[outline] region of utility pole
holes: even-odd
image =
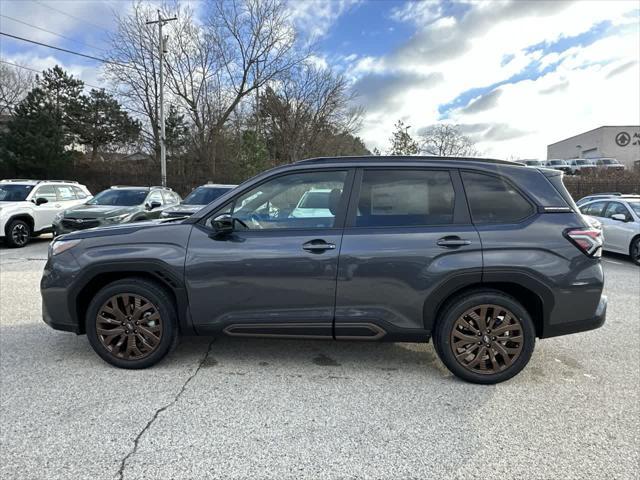
[[[166,22],[177,20],[177,17],[166,18],[162,18],[160,9],[157,9],[158,20],[152,21],[147,21],[146,24],[153,24],[157,23],[159,27],[159,107],[160,139],[161,173],[161,182],[162,186],[166,186],[166,155],[165,132],[164,101],[164,91],[163,86],[164,82],[163,71],[164,55],[165,51],[164,44],[164,39],[162,33],[163,26]]]

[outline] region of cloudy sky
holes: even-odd
[[[640,4],[639,0],[523,1],[426,1],[420,2],[340,0],[290,0],[291,19],[318,48],[317,64],[330,66],[346,75],[353,83],[366,113],[360,134],[369,148],[387,149],[389,133],[397,120],[402,118],[416,136],[424,127],[437,122],[456,123],[476,141],[484,155],[502,158],[545,158],[547,144],[598,126],[640,124]],[[0,0],[0,31],[98,56],[105,54],[107,32],[114,30],[112,11],[128,9],[129,1]],[[99,63],[0,36],[1,59],[41,69],[59,63],[92,85],[101,85]],[[203,8],[204,2],[190,0],[196,12]]]

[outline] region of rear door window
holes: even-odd
[[[535,213],[533,205],[509,183],[500,177],[473,172],[461,172],[468,203],[474,223],[516,223]]]
[[[455,193],[449,171],[415,170],[397,169],[399,170],[364,170],[357,207],[355,227],[418,226],[440,225],[453,223]]]
[[[60,186],[56,186],[58,197],[60,201],[67,201],[76,200],[76,197],[74,192],[70,186],[58,185]]]
[[[602,217],[604,208],[608,202],[602,201],[600,202],[595,202],[582,207],[581,210],[582,213],[592,216]]]

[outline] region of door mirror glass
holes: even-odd
[[[224,214],[218,216],[214,218],[212,222],[212,226],[214,230],[217,234],[228,234],[233,232],[234,228],[234,220],[232,216],[228,214]]]
[[[43,197],[38,197],[35,202],[37,206],[48,203],[48,199]]]
[[[625,222],[627,221],[627,219],[625,215],[620,213],[616,213],[618,214],[614,214],[610,217],[614,220]]]

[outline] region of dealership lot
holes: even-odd
[[[609,305],[608,321],[601,330],[539,342],[529,366],[513,380],[496,386],[471,385],[453,378],[436,357],[432,345],[238,339],[187,338],[160,366],[144,371],[124,371],[108,366],[93,353],[85,337],[51,330],[40,319],[39,283],[49,239],[43,238],[18,251],[0,247],[0,478],[24,478],[408,478],[637,478],[640,437],[640,269],[621,256],[606,255],[603,261]]]

